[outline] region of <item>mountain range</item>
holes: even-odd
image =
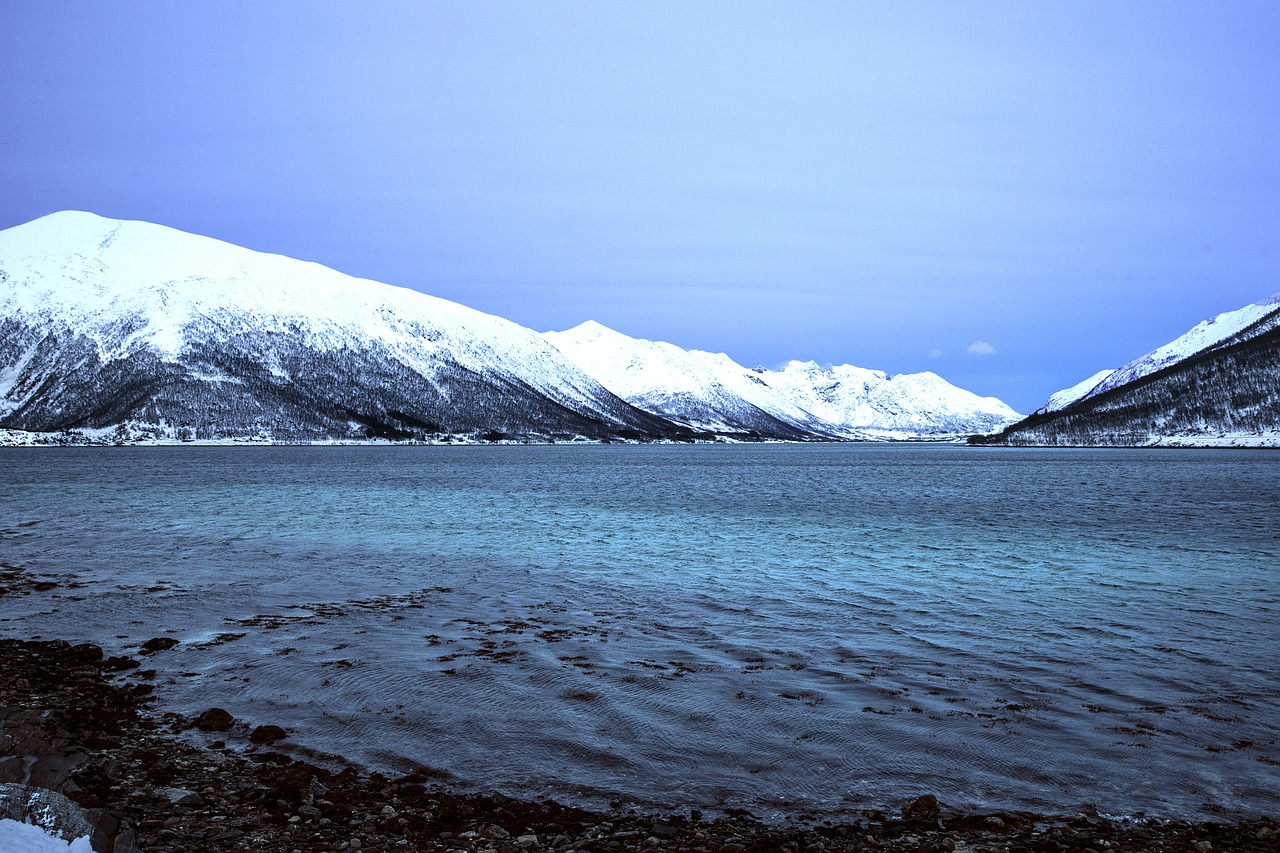
[[[504,319],[418,292],[349,276],[320,265],[259,252],[158,225],[67,210],[0,232],[0,429],[108,441],[184,440],[345,441],[383,438],[429,440],[690,440],[715,438],[806,440],[943,437],[996,430],[1020,417],[997,399],[976,397],[929,373],[894,376],[850,366],[827,367],[793,361],[780,370],[745,369],[727,357],[629,338],[593,323],[545,336]]]
[[[1050,446],[1280,446],[1280,298],[1279,294],[1203,321],[1178,338],[1114,370],[1104,370],[1070,388],[1055,393],[1037,412],[993,435],[972,437],[971,444]]]
[[[813,362],[790,361],[779,370],[744,367],[723,354],[684,350],[672,344],[631,338],[591,321],[567,331],[547,333],[545,337],[598,382],[636,406],[699,431],[764,434],[780,438],[816,436],[832,439],[889,439],[949,437],[996,430],[1021,417],[998,399],[978,396],[958,388],[932,373],[889,375],[883,372],[845,365],[823,367]]]

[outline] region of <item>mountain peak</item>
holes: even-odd
[[[814,361],[791,360],[781,370],[747,369],[724,354],[682,349],[674,344],[633,339],[616,332],[594,334],[603,327],[589,323],[563,333],[548,333],[545,337],[594,379],[632,404],[697,429],[790,439],[798,437],[821,438],[909,437],[966,434],[1001,428],[1019,417],[999,400],[977,397],[930,373],[889,377],[882,372],[845,365],[824,368]]]
[[[146,434],[172,438],[178,425],[189,422],[199,438],[269,434],[292,440],[453,432],[659,436],[681,433],[681,429],[628,405],[577,369],[539,335],[512,322],[420,292],[348,276],[322,265],[264,253],[147,222],[113,220],[80,211],[63,211],[0,233],[0,316],[6,321],[0,341],[0,426],[38,431],[135,425]]]
[[[626,336],[594,320],[587,320],[569,329],[558,332],[553,331],[544,333],[549,336],[561,336],[567,339],[582,340],[591,340],[605,338],[625,338]]]
[[[61,252],[70,246],[85,248],[99,242],[124,223],[84,211],[64,210],[46,215],[14,227],[0,231],[0,251],[6,259],[12,260],[18,257],[40,257]]]
[[[1155,445],[1280,446],[1280,298],[1279,294],[1203,321],[1181,336],[1114,371],[1103,371],[1053,395],[1034,415],[979,443],[1026,445]]]

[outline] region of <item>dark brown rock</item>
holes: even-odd
[[[83,663],[95,664],[102,661],[104,658],[103,650],[99,646],[89,643],[85,643],[73,646],[68,651],[68,658]]]
[[[909,823],[918,824],[929,824],[936,823],[940,817],[940,805],[935,795],[927,794],[916,798],[906,805],[902,810],[902,820]]]
[[[194,726],[202,731],[217,732],[227,731],[235,724],[235,718],[224,709],[215,707],[202,712],[194,721]]]
[[[250,741],[255,744],[272,744],[287,737],[287,731],[280,727],[275,725],[262,725],[253,729],[250,735]]]
[[[148,640],[141,645],[140,650],[142,654],[146,655],[169,649],[179,644],[178,640],[171,637],[156,637]]]

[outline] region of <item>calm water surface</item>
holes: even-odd
[[[452,774],[453,783],[592,804],[613,800],[654,808],[737,806],[771,817],[892,805],[927,791],[956,807],[1069,811],[1089,803],[1108,813],[1172,816],[1280,814],[1280,532],[1280,453],[1236,451],[1007,450],[901,445],[763,446],[6,449],[0,452],[0,562],[62,579],[55,591],[0,598],[0,636],[84,639],[127,653],[152,636],[171,635],[182,643],[149,659],[164,706],[191,713],[218,704],[245,721],[290,727],[294,749],[396,771],[424,766]]]

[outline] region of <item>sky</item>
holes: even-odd
[[[791,358],[901,372],[928,371],[1029,413],[1055,391],[1165,344],[1203,319],[1280,292],[1280,2],[1252,2],[749,2],[559,2],[181,2],[0,0],[0,229],[66,208],[155,222],[445,297],[544,332],[594,320],[633,336],[723,353],[748,366],[777,367]]]

